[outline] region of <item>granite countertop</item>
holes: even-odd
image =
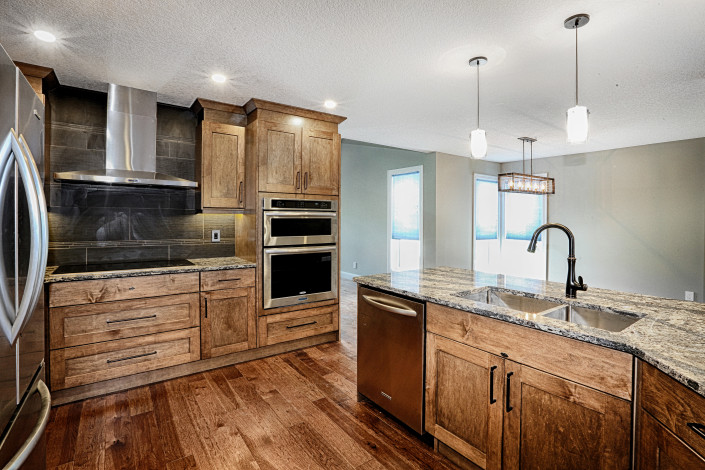
[[[405,295],[409,297],[450,307],[627,352],[649,363],[701,395],[705,397],[705,304],[609,290],[590,287],[586,292],[578,292],[577,299],[565,299],[565,284],[483,273],[458,268],[440,267],[421,270],[357,277],[353,280],[359,284]],[[642,318],[620,332],[614,332],[566,322],[560,320],[522,313],[506,308],[473,301],[454,295],[460,292],[478,290],[488,286],[528,293],[532,297],[549,299],[579,306],[595,306],[601,309],[634,314]]]
[[[255,268],[255,263],[236,257],[222,257],[216,258],[188,259],[193,265],[181,266],[175,266],[141,269],[132,269],[109,271],[102,271],[75,273],[59,274],[53,274],[58,266],[48,266],[46,270],[45,279],[45,283],[49,283],[73,281],[103,279],[161,274],[185,273],[189,272],[212,271],[232,269]]]

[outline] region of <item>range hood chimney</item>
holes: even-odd
[[[83,183],[98,183],[143,186],[162,186],[184,188],[194,188],[198,186],[196,182],[156,172],[156,123],[157,97],[156,93],[118,85],[110,83],[108,93],[105,168],[100,170],[54,172],[54,179],[60,181],[69,181]]]

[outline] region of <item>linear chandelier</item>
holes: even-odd
[[[506,173],[498,175],[498,190],[502,192],[540,194],[555,194],[555,180],[551,178],[533,175],[533,144],[537,139],[529,137],[521,137],[517,139],[522,140],[522,173]],[[530,142],[530,174],[525,173],[525,143]]]

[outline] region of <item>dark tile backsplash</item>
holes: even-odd
[[[233,215],[216,215],[196,213],[196,190],[79,184],[49,180],[47,192],[49,210],[50,242],[49,265],[74,264],[230,256],[234,255],[235,224]],[[107,94],[69,87],[60,87],[47,95],[52,111],[49,160],[50,172],[104,168]],[[157,171],[192,180],[195,176],[195,143],[197,118],[189,109],[157,104]],[[221,230],[221,242],[216,244],[210,242],[212,229]]]

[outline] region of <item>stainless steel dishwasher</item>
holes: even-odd
[[[419,434],[423,433],[424,386],[425,326],[425,304],[359,286],[358,291],[358,340],[357,385],[358,393],[369,399],[410,427]]]

